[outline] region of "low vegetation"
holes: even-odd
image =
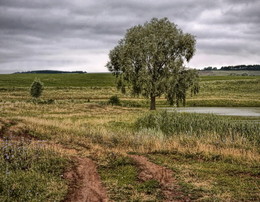
[[[259,163],[253,164],[223,160],[217,158],[217,157],[209,159],[199,155],[194,155],[182,154],[174,152],[168,153],[151,153],[147,155],[150,160],[160,165],[162,165],[172,169],[175,173],[178,181],[184,193],[190,194],[191,200],[210,201],[258,201],[260,197],[259,194],[260,182],[259,178],[260,172],[260,168]]]
[[[18,74],[14,75],[0,75],[0,143],[1,147],[0,156],[0,201],[16,201],[21,198],[25,201],[32,201],[38,199],[45,201],[60,201],[64,198],[68,189],[68,184],[61,176],[64,170],[71,164],[67,152],[59,152],[51,147],[46,147],[34,140],[61,145],[69,149],[76,149],[79,156],[92,158],[98,166],[98,171],[107,190],[109,198],[118,201],[130,200],[134,201],[159,201],[163,199],[160,185],[154,180],[143,181],[138,178],[139,168],[128,155],[133,153],[145,156],[151,161],[159,165],[165,166],[173,171],[178,184],[184,194],[193,200],[216,201],[260,201],[259,191],[260,187],[259,180],[260,161],[259,148],[259,117],[222,117],[214,115],[202,115],[160,111],[151,113],[146,109],[150,102],[140,97],[132,98],[130,94],[123,95],[114,88],[114,80],[111,74],[35,75]],[[187,106],[260,106],[259,96],[260,91],[259,76],[242,77],[234,76],[220,76],[218,77],[201,77],[201,90],[199,96],[187,98]],[[43,101],[53,100],[49,103],[32,103],[29,92],[29,88],[36,75],[46,85],[42,96]],[[18,131],[17,136],[30,135],[31,141],[10,140],[10,135]],[[107,104],[109,98],[114,95],[120,99],[120,106]],[[164,97],[158,99],[158,106],[168,106]]]
[[[45,90],[42,95],[42,98],[46,100],[51,99],[63,102],[65,101],[84,102],[89,99],[93,102],[106,102],[112,95],[116,95],[123,101],[129,101],[133,105],[149,106],[149,101],[141,97],[136,97],[132,98],[130,94],[122,94],[115,89],[115,80],[111,74],[56,74],[52,75],[48,74],[13,74],[11,75],[0,75],[0,92],[1,94],[0,101],[8,101],[15,102],[29,100],[28,93],[28,88],[34,80],[35,77],[39,78],[45,85]],[[238,107],[260,107],[260,100],[258,99],[260,96],[260,76],[200,76],[200,93],[192,98],[188,92],[186,102],[186,106],[216,106],[227,107],[231,106]],[[163,96],[157,100],[158,107],[163,106],[169,106]]]
[[[35,79],[31,85],[30,89],[30,93],[33,98],[39,98],[41,96],[44,89],[44,85],[43,84],[39,79]]]
[[[49,148],[45,148],[44,144],[42,143],[33,144],[25,141],[14,142],[9,140],[0,141],[0,150],[1,154],[0,159],[0,201],[59,201],[63,199],[67,192],[67,187],[66,182],[62,177],[65,168],[69,165],[67,159],[56,153]]]
[[[161,201],[163,198],[162,194],[160,190],[160,186],[157,181],[153,180],[149,180],[145,182],[140,181],[138,178],[138,171],[137,167],[135,163],[131,158],[122,156],[114,155],[109,155],[106,160],[104,164],[100,167],[99,171],[102,178],[106,185],[109,189],[109,193],[111,197],[110,199],[116,201]]]
[[[225,145],[229,143],[235,144],[238,143],[242,145],[260,145],[260,124],[248,121],[240,122],[242,121],[235,121],[228,117],[220,117],[216,115],[212,114],[206,115],[191,113],[183,113],[162,111],[158,113],[149,113],[144,116],[139,118],[135,123],[137,130],[147,129],[151,129],[156,131],[164,136],[169,137],[173,136],[197,138],[202,140],[206,142],[206,140],[216,144],[223,144]]]

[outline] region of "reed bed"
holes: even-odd
[[[187,137],[208,138],[219,142],[220,143],[225,143],[226,141],[239,142],[249,142],[253,145],[260,145],[260,124],[247,121],[241,122],[232,120],[231,118],[226,117],[222,117],[212,114],[208,114],[184,113],[161,111],[163,112],[148,113],[142,117],[138,118],[135,124],[137,130],[144,128],[148,128],[160,131],[167,137],[184,135]]]

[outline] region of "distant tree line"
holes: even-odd
[[[65,74],[69,73],[72,74],[70,73],[75,74],[83,74],[88,72],[84,71],[67,71],[51,70],[34,70],[36,71],[32,71],[18,72],[13,73],[16,74]]]
[[[256,65],[244,65],[228,66],[223,66],[219,69],[216,68],[218,67],[214,67],[208,66],[210,67],[205,67],[202,69],[206,71],[217,70],[258,70],[259,72],[260,68],[260,65],[254,64]]]
[[[217,67],[213,67],[209,66],[210,67],[204,67],[203,70],[217,70]]]
[[[219,69],[221,70],[260,70],[260,65],[238,65],[234,66],[224,66]]]

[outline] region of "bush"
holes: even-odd
[[[31,85],[30,92],[31,96],[35,98],[39,98],[40,97],[42,93],[44,88],[43,84],[39,79],[35,79]]]
[[[119,100],[118,96],[114,95],[115,96],[111,96],[109,99],[108,104],[111,104],[112,106],[115,105],[121,105],[120,102],[120,98]]]

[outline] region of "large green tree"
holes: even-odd
[[[118,45],[109,52],[109,61],[107,64],[108,69],[117,77],[117,87],[124,93],[126,92],[126,88],[129,87],[133,95],[141,95],[150,98],[150,109],[155,110],[156,98],[165,95],[168,100],[171,104],[182,102],[185,103],[185,95],[188,88],[193,88],[192,92],[197,92],[194,87],[196,84],[196,74],[194,70],[188,70],[184,68],[184,63],[189,61],[195,53],[195,38],[190,34],[186,34],[173,23],[166,18],[160,19],[154,18],[149,22],[147,22],[143,25],[138,25],[128,29],[123,39],[119,41]]]

